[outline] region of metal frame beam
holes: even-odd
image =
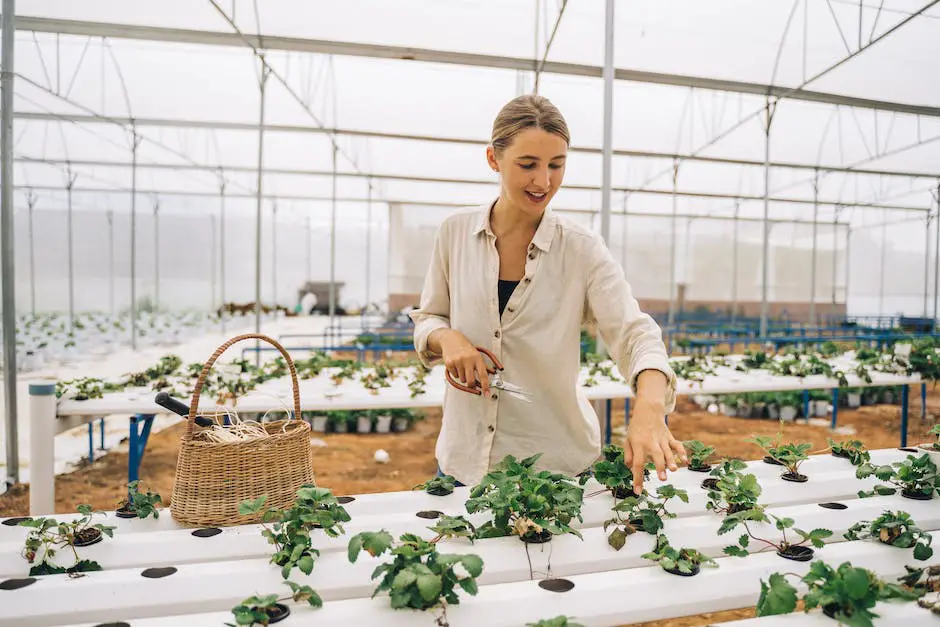
[[[261,126],[253,123],[144,117],[134,118],[80,114],[16,111],[13,116],[17,119],[82,123],[97,123],[176,128],[246,131],[256,132],[262,128],[267,132],[309,133],[408,141],[420,141],[478,146],[485,146],[489,140],[481,139],[433,136],[320,127],[300,125],[268,124]],[[794,162],[770,161],[770,167],[836,173],[937,179],[940,173],[884,170],[809,164]],[[764,167],[764,161],[675,153],[614,149],[613,156],[686,161],[729,165]],[[573,145],[568,150],[589,154],[602,154],[602,148]]]
[[[640,194],[728,200],[744,202],[764,201],[763,195],[722,194],[711,192],[703,192],[651,189],[613,185],[611,191]],[[496,181],[489,181],[485,179],[449,178],[426,176],[409,176],[394,174],[362,174],[358,172],[336,172],[337,177],[359,178],[422,183],[439,183],[473,185],[496,185]],[[866,202],[852,202],[821,199],[817,201],[801,198],[793,198],[782,196],[770,196],[769,201],[799,205],[820,205],[830,207],[849,205],[862,209],[874,209],[892,211],[928,211],[924,208],[905,205],[894,205]],[[256,172],[256,168],[248,166],[194,166],[183,164],[152,163],[148,164],[138,163],[137,168],[216,171],[221,167],[228,172]],[[330,170],[304,170],[285,168],[264,168],[264,174],[280,174],[296,176],[316,176],[331,177],[335,174]],[[128,164],[118,161],[72,160],[67,162],[73,166],[104,167],[128,167]],[[37,159],[30,157],[16,157],[17,162],[57,165],[61,162],[56,159]],[[594,192],[602,189],[595,185],[564,184],[565,189]],[[202,192],[179,192],[178,195],[197,194]],[[47,189],[33,185],[31,189]],[[178,194],[171,191],[165,192],[161,194]],[[93,191],[90,187],[83,191]],[[288,196],[276,196],[283,199]],[[213,195],[206,192],[206,196]]]
[[[442,50],[277,36],[230,33],[28,16],[17,16],[16,25],[17,30],[56,34],[234,47],[250,46],[268,51],[289,51],[319,54],[416,61],[510,70],[537,71],[540,61],[533,59],[506,57]],[[871,99],[764,84],[618,68],[613,72],[616,80],[662,85],[676,86],[790,99],[935,117],[940,117],[940,107],[936,107]],[[546,61],[541,68],[542,73],[601,78],[604,70],[600,66]]]

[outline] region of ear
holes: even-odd
[[[494,146],[488,145],[486,149],[486,156],[487,162],[491,169],[495,172],[499,173],[499,164],[496,158]]]

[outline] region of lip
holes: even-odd
[[[540,204],[545,202],[548,197],[548,193],[546,192],[540,197],[534,195],[530,192],[524,190],[526,196],[529,201],[535,204]]]

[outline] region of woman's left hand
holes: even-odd
[[[665,423],[664,388],[662,394],[658,393],[660,386],[658,381],[652,384],[652,393],[643,393],[643,379],[647,374],[665,380],[665,376],[655,371],[644,371],[638,380],[638,391],[628,429],[624,448],[626,464],[632,468],[634,478],[633,489],[636,494],[642,493],[644,476],[643,469],[647,459],[651,458],[655,465],[659,479],[665,481],[667,468],[671,471],[677,471],[678,464],[687,462],[686,452],[682,444],[673,436]]]

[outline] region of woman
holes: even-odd
[[[554,214],[548,205],[562,183],[570,137],[563,115],[545,97],[526,94],[507,103],[496,118],[486,156],[489,166],[500,175],[500,196],[492,203],[455,213],[444,220],[438,232],[419,307],[411,313],[418,356],[428,365],[441,358],[452,376],[464,383],[480,385],[481,396],[446,387],[442,428],[435,448],[440,470],[471,486],[509,453],[519,459],[542,452],[536,467],[574,475],[590,467],[600,454],[600,427],[592,407],[578,391],[581,322],[594,322],[613,359],[636,395],[625,444],[625,460],[634,470],[636,491],[642,489],[642,467],[648,457],[654,461],[661,481],[685,459],[685,451],[666,426],[665,415],[674,408],[676,378],[669,365],[659,326],[640,310],[622,271],[598,234]],[[532,394],[531,404],[490,387],[485,364],[477,345],[491,350],[502,362],[504,379]]]

